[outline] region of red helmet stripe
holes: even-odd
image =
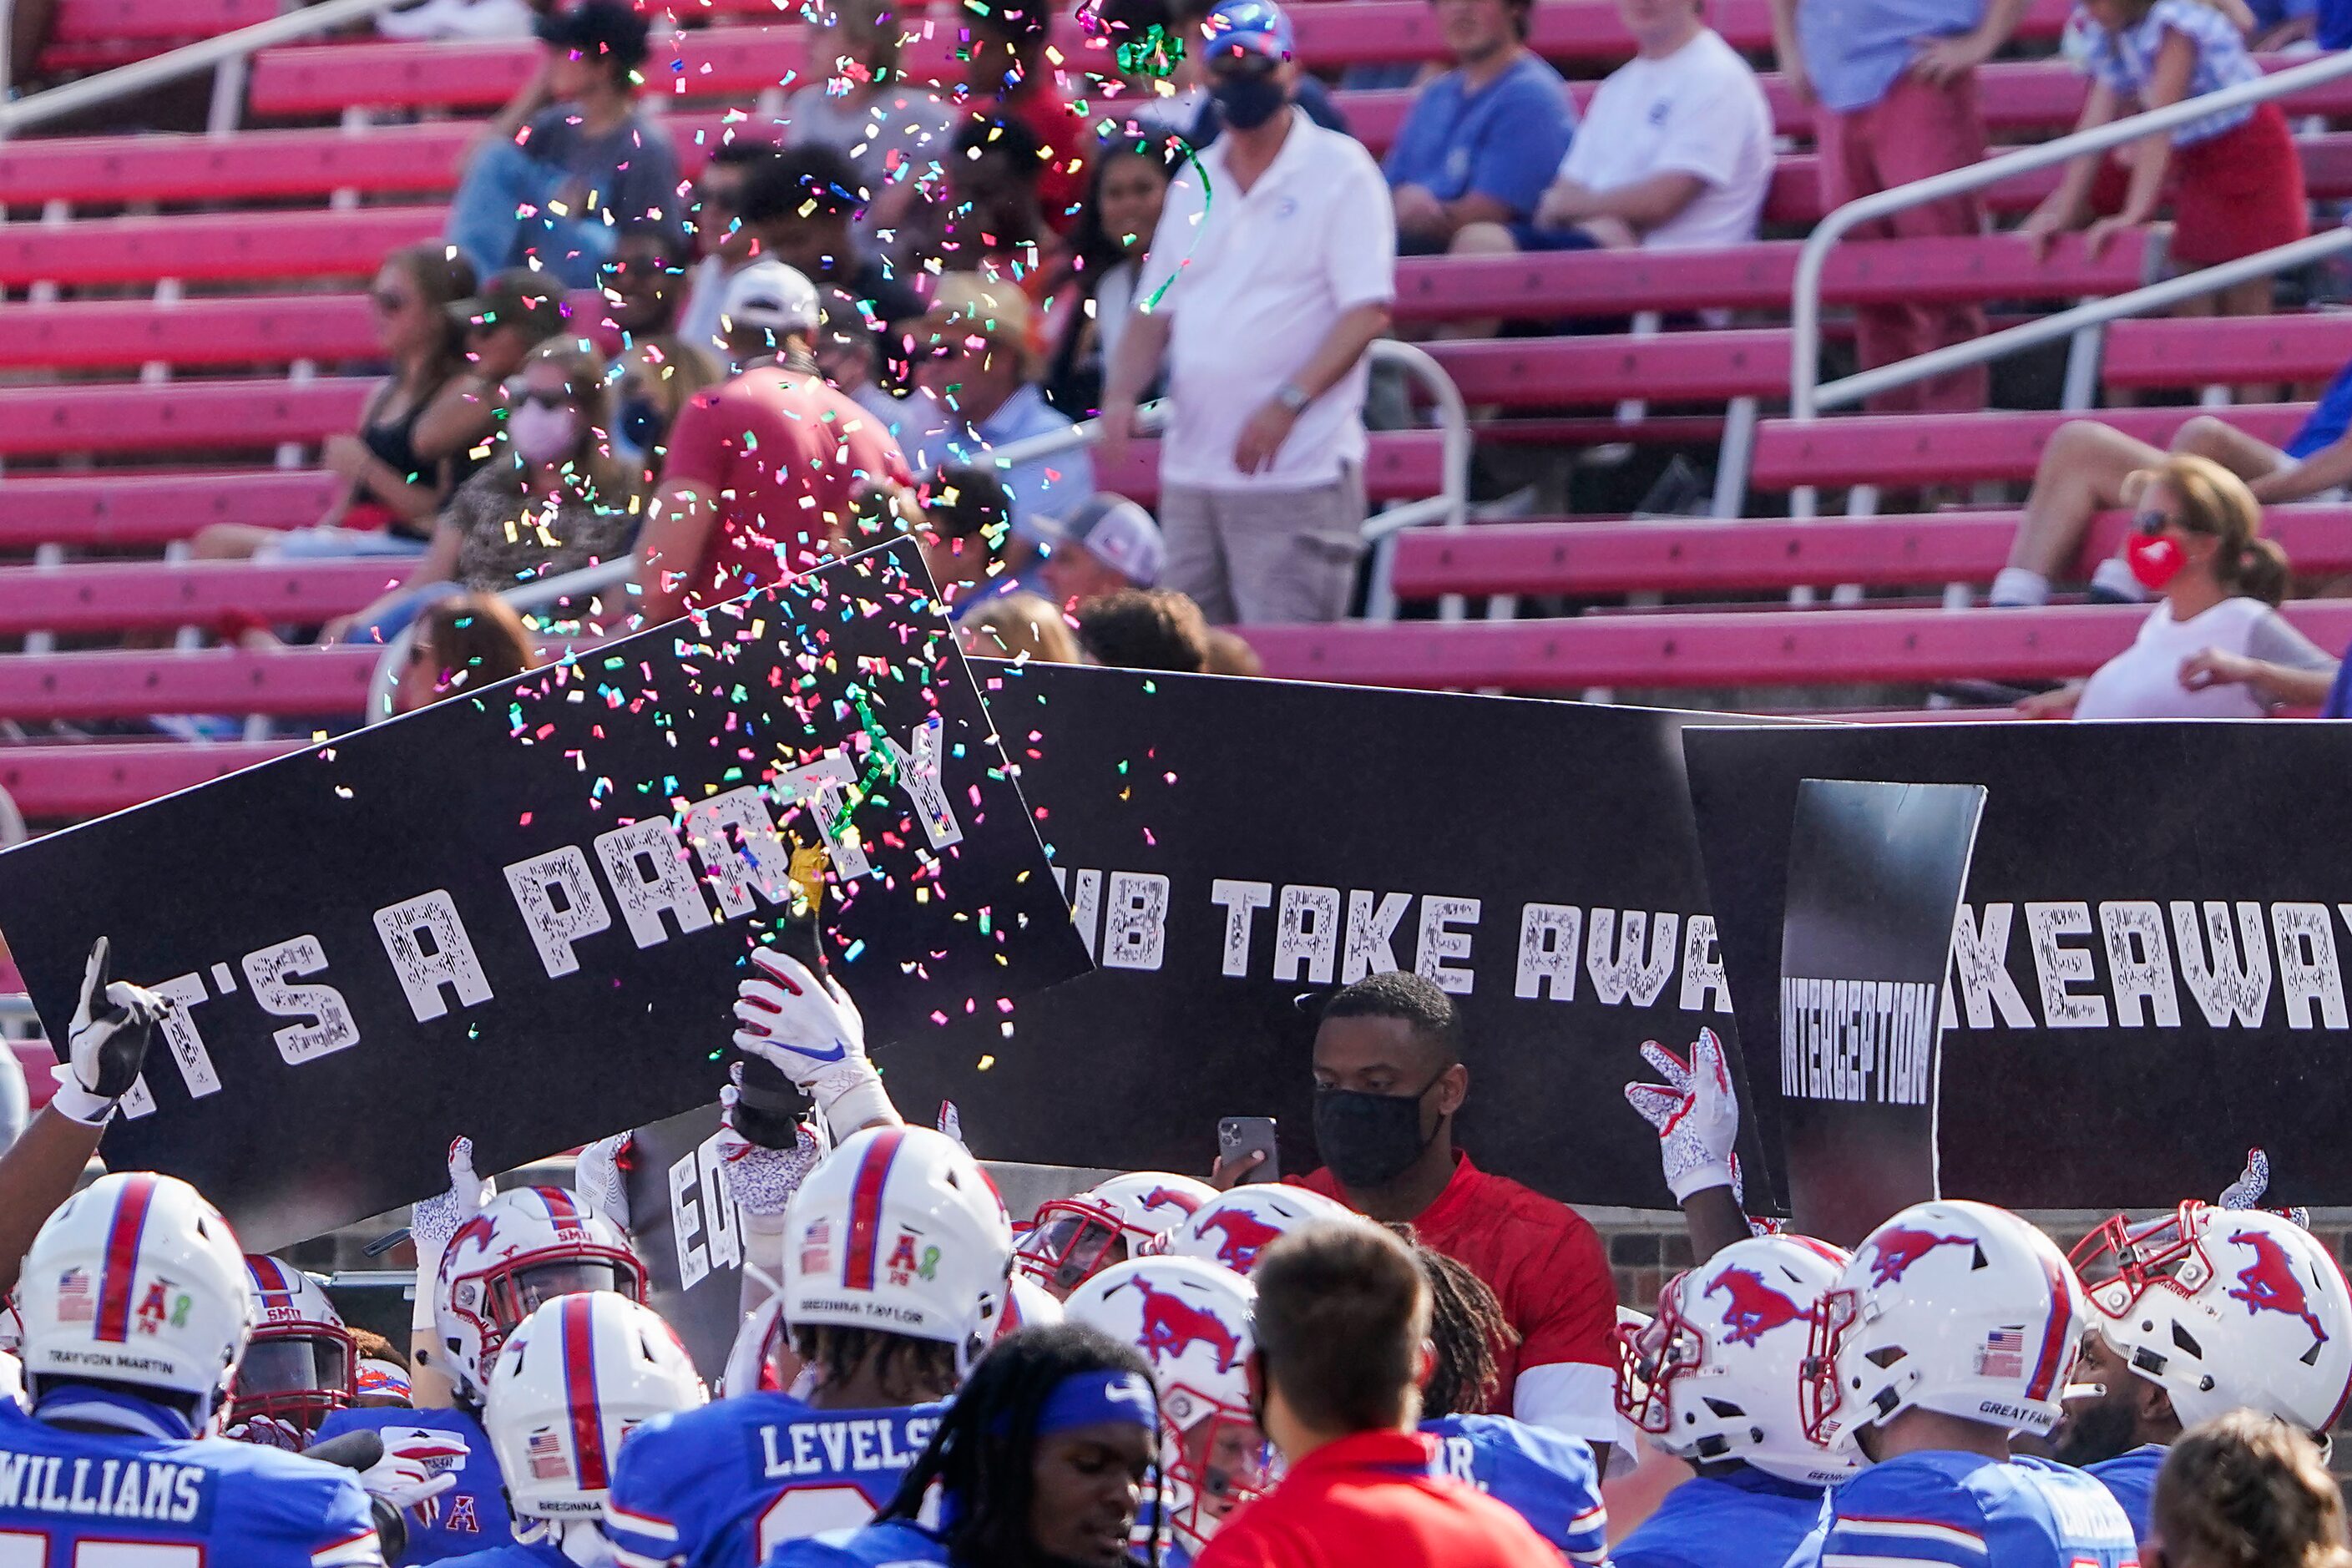
[[[261,1255],[248,1255],[247,1263],[264,1294],[289,1294],[292,1289],[274,1258]]]
[[[875,1281],[882,1197],[888,1172],[905,1135],[902,1128],[890,1128],[880,1132],[864,1153],[853,1184],[843,1285],[848,1289],[871,1289]]]
[[[571,1194],[558,1187],[541,1187],[538,1191],[546,1206],[550,1219],[559,1224],[577,1220],[581,1214]]]
[[[127,1178],[110,1222],[96,1311],[96,1338],[102,1342],[124,1343],[129,1333],[139,1245],[157,1183],[154,1175],[142,1173]]]
[[[566,1383],[573,1448],[580,1483],[584,1489],[604,1489],[610,1485],[600,1416],[593,1333],[593,1295],[580,1292],[565,1300],[562,1320]]]
[[[2042,1269],[2050,1297],[2050,1312],[2035,1368],[2026,1392],[2028,1399],[2042,1400],[2050,1397],[2071,1339],[2072,1316],[2068,1307],[2070,1295],[2058,1271],[2059,1266],[2045,1251],[2035,1249]]]

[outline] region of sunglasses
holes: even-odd
[[[2193,531],[2184,521],[2162,511],[2150,510],[2138,512],[2133,518],[2134,531],[2143,537],[2154,538],[2160,535],[2169,528],[2177,527],[2185,532]]]
[[[559,390],[552,391],[541,389],[517,388],[509,391],[509,402],[515,405],[531,405],[549,410],[567,408],[572,405],[572,398],[569,393]]]
[[[377,289],[371,292],[371,301],[375,310],[383,314],[394,314],[408,308],[412,302],[411,298],[396,290]]]

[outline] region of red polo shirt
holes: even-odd
[[[1445,1188],[1412,1223],[1422,1242],[1464,1264],[1493,1290],[1520,1342],[1500,1358],[1501,1381],[1493,1411],[1596,1442],[1614,1441],[1615,1288],[1601,1242],[1590,1224],[1570,1207],[1505,1177],[1481,1172],[1458,1150],[1454,1174]],[[1344,1202],[1346,1197],[1327,1168],[1301,1177],[1297,1184]]]
[[[1560,1568],[1560,1556],[1511,1509],[1458,1481],[1431,1476],[1432,1440],[1418,1435],[1389,1431],[1360,1434],[1328,1444],[1297,1462],[1273,1491],[1233,1514],[1195,1560],[1195,1568]]]

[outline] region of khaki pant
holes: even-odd
[[[1339,620],[1347,612],[1363,545],[1360,532],[1366,511],[1361,469],[1347,464],[1339,478],[1326,485],[1297,489],[1204,489],[1175,485],[1163,486],[1159,520],[1165,542],[1166,563],[1159,585],[1192,595],[1213,625],[1323,623]]]

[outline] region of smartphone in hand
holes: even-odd
[[[1242,1116],[1221,1119],[1218,1132],[1220,1160],[1226,1170],[1241,1168],[1253,1153],[1263,1153],[1264,1159],[1240,1174],[1234,1184],[1276,1182],[1280,1175],[1276,1145],[1276,1123],[1271,1117]]]

